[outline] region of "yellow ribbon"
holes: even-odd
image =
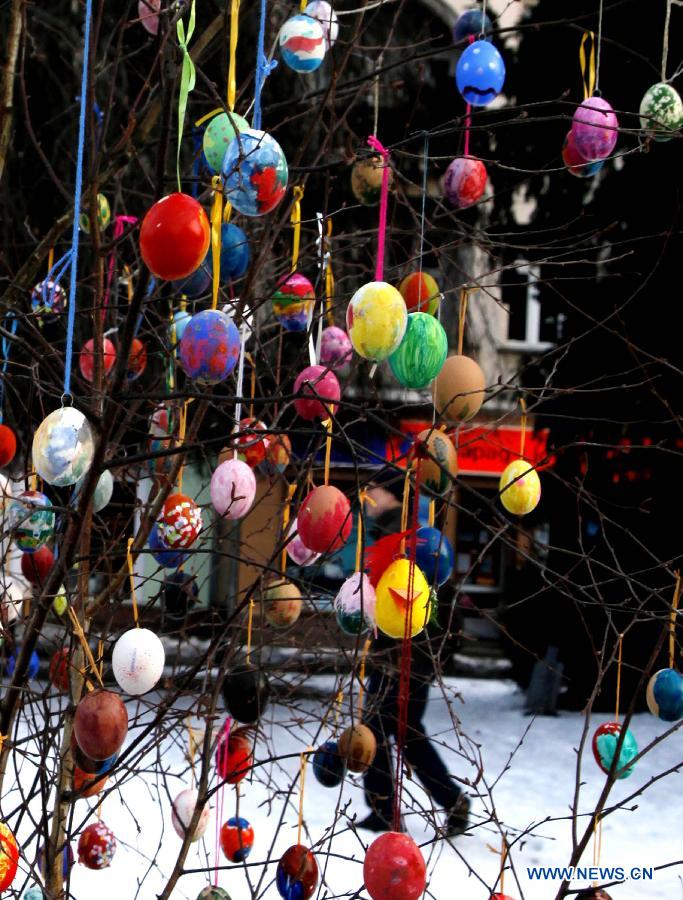
[[[679,571],[674,572],[676,580],[669,625],[669,667],[674,669],[675,656],[676,624],[677,612],[679,604],[681,591],[681,575]]]
[[[364,694],[364,686],[366,663],[367,655],[372,642],[371,638],[367,637],[365,641],[362,653],[360,670],[359,675],[359,691],[357,709],[357,720],[362,721]]]
[[[325,252],[325,302],[326,318],[328,326],[334,325],[333,304],[334,291],[335,285],[331,257],[331,240],[333,223],[331,218],[327,220],[327,232]]]
[[[330,467],[331,455],[333,422],[331,418],[328,418],[323,424],[327,432],[325,457],[324,478],[324,483],[326,487],[329,483]]]
[[[254,597],[250,597],[248,614],[247,635],[246,664],[250,666],[250,661],[252,637],[253,622],[254,604]]]
[[[191,401],[191,397],[184,402],[179,415],[179,428],[178,443],[181,448],[184,443],[187,423],[187,414],[188,406]],[[184,463],[184,459],[180,467],[178,475],[178,492],[182,494],[183,483]]]
[[[355,566],[355,572],[361,571],[361,561],[363,541],[364,526],[363,507],[366,502],[371,504],[372,506],[376,506],[376,502],[369,496],[365,488],[360,491],[358,496],[359,508]]]
[[[293,189],[294,199],[290,218],[290,222],[293,228],[293,244],[291,272],[295,272],[297,268],[299,254],[301,223],[301,203],[304,193],[304,188],[295,185]]]
[[[232,0],[231,4],[230,25],[230,38],[229,45],[230,49],[228,82],[227,87],[227,104],[230,111],[234,110],[236,91],[236,51],[238,38],[239,18],[239,0]]]
[[[584,32],[581,42],[579,54],[582,79],[584,91],[584,100],[588,99],[592,95],[595,88],[596,76],[596,56],[595,37],[594,32]],[[586,45],[590,39],[591,46],[589,54],[586,53]]]
[[[296,489],[296,485],[288,485],[288,494],[284,506],[282,520],[282,540],[284,541],[286,538],[287,527],[290,519],[290,508],[292,499]],[[286,545],[282,548],[280,569],[283,575],[286,573],[287,552]]]
[[[300,13],[304,13],[308,0],[300,0]]]
[[[127,545],[127,561],[129,573],[131,596],[133,607],[133,615],[136,628],[139,627],[138,616],[138,609],[135,588],[135,580],[132,550],[131,550],[134,540],[133,538],[129,538]]]
[[[520,449],[520,458],[524,459],[527,422],[527,409],[525,400],[522,396],[520,399],[521,417],[521,426]]]
[[[223,219],[223,195],[222,182],[220,176],[213,176],[212,181],[212,188],[214,192],[211,214],[211,238],[213,278],[212,293],[212,310],[217,310],[220,278],[221,234],[221,227]]]
[[[210,119],[214,117],[223,111],[222,107],[217,107],[212,110],[194,122],[196,128],[200,126]]]

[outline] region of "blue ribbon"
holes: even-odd
[[[3,421],[3,407],[5,380],[9,359],[12,342],[6,335],[3,335],[1,347],[2,357],[2,365],[0,383],[0,425]],[[4,330],[9,330],[12,336],[16,334],[18,323],[18,317],[12,312],[8,312],[3,323]],[[11,319],[11,325],[7,322]]]
[[[255,94],[253,118],[253,128],[257,130],[261,130],[261,95],[265,80],[277,66],[277,61],[273,60],[269,61],[266,56],[264,47],[265,41],[265,27],[267,8],[267,0],[260,0],[260,17],[257,50],[257,56],[255,78]]]

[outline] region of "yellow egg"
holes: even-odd
[[[381,361],[388,357],[397,349],[403,338],[407,325],[407,310],[403,298],[397,289],[385,282],[370,282],[359,289],[352,297],[347,308],[346,321],[348,335],[356,352],[364,358],[375,361]]]
[[[503,505],[509,512],[518,515],[524,515],[534,510],[540,501],[541,493],[541,485],[539,475],[531,463],[522,459],[516,459],[511,462],[502,473],[499,484],[500,498]]]
[[[410,636],[414,637],[423,630],[429,618],[430,608],[430,590],[424,575],[418,566],[410,563],[408,559],[399,559],[390,564],[381,577],[376,587],[376,624],[383,633],[393,638],[403,638],[406,626],[406,613],[409,603],[412,603]]]

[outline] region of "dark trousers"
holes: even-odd
[[[375,670],[369,680],[366,701],[367,714],[363,722],[373,731],[377,741],[377,752],[373,765],[365,772],[364,785],[366,800],[371,809],[391,822],[395,790],[393,772],[390,738],[396,737],[398,721],[398,676],[391,676]],[[441,757],[425,733],[422,720],[425,712],[429,689],[428,681],[411,677],[407,714],[405,757],[422,784],[437,805],[450,811],[462,791],[452,779]]]

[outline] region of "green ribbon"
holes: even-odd
[[[178,20],[176,25],[178,41],[183,54],[181,77],[178,104],[178,135],[177,158],[177,170],[178,190],[181,191],[180,165],[180,155],[184,124],[189,94],[194,89],[196,81],[196,72],[194,63],[188,51],[188,45],[195,30],[195,0],[192,0],[188,25],[187,34],[182,19]]]

